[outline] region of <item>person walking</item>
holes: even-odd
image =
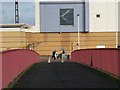
[[[54,59],[56,59],[56,55],[54,54],[56,54],[56,50],[55,49],[52,53],[52,59],[56,60]]]
[[[66,56],[66,50],[64,49],[62,49],[62,58],[65,58]]]
[[[55,58],[58,58],[58,52],[56,50],[55,54]]]

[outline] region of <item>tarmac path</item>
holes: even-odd
[[[65,63],[57,62],[52,62],[49,64],[46,62],[42,62],[34,65],[19,79],[18,84],[15,85],[14,88],[120,88],[120,82],[117,81],[104,74],[93,69],[91,69],[87,67],[77,63],[71,62],[63,62]]]

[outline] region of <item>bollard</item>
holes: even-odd
[[[49,55],[48,62],[49,64],[50,62],[50,57]]]

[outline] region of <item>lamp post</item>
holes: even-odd
[[[80,27],[79,22],[80,24],[80,18],[78,13],[77,15],[78,19],[77,17],[78,21],[78,41],[77,46],[78,44],[78,49],[80,49]]]

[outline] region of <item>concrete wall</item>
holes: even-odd
[[[118,30],[120,33],[120,0],[118,0]]]
[[[117,31],[116,28],[117,27],[116,24],[117,26],[116,21],[116,15],[117,17],[116,13],[116,9],[115,11],[116,7],[115,2],[108,2],[105,0],[102,2],[93,2],[90,0],[89,4],[89,8],[90,22],[90,32],[108,32]],[[95,15],[100,14],[100,18],[95,17],[97,16]]]
[[[118,5],[118,29],[119,33],[118,34],[118,44],[120,47],[120,0],[119,0]]]
[[[39,15],[40,11],[40,5],[39,4],[40,0],[35,0],[35,29],[32,30],[32,32],[40,32],[40,13]]]

